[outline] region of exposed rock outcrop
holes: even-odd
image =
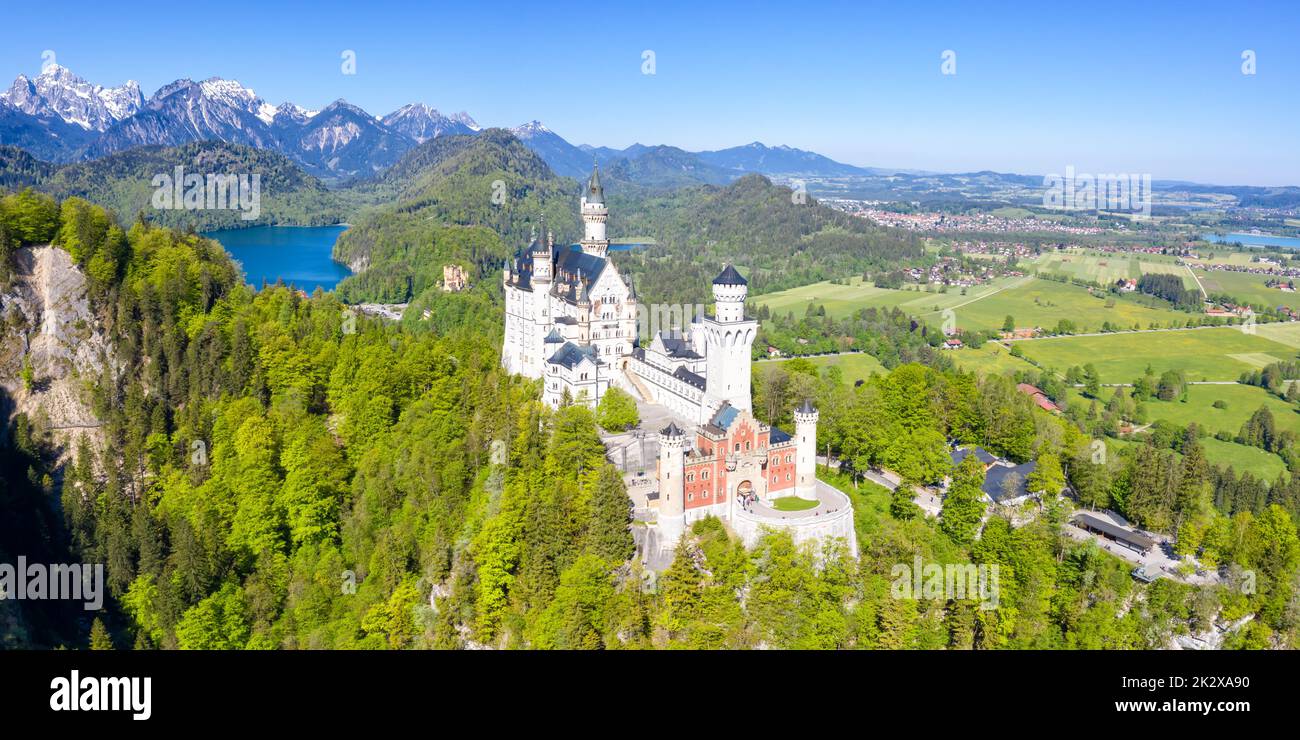
[[[0,320],[5,330],[0,345],[0,384],[8,393],[12,407],[0,410],[6,422],[19,411],[41,421],[61,446],[61,459],[80,434],[88,434],[97,442],[100,423],[92,411],[85,388],[87,382],[99,377],[110,355],[109,344],[90,306],[85,277],[66,251],[56,247],[44,246],[19,249],[14,254],[14,272],[8,286],[0,294]],[[30,362],[31,382],[24,380],[24,367]]]

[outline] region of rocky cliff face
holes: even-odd
[[[110,358],[108,341],[90,307],[85,277],[66,251],[52,246],[22,248],[14,254],[15,268],[9,285],[0,292],[0,319],[5,331],[0,343],[0,382],[11,401],[11,408],[2,410],[7,420],[20,411],[50,430],[62,449],[62,456],[70,452],[79,436],[87,433],[97,444],[100,423],[92,411],[84,386],[99,377]],[[30,364],[30,382],[24,379],[24,366]]]

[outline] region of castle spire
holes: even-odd
[[[582,251],[587,254],[604,258],[609,248],[609,241],[606,234],[606,224],[608,217],[608,209],[604,202],[603,186],[600,181],[598,164],[593,160],[593,169],[580,203],[581,216],[584,222],[584,237],[581,242]]]
[[[598,164],[593,156],[593,170],[588,182],[586,198],[587,204],[604,205],[603,189],[599,177],[599,171]]]

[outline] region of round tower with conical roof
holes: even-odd
[[[686,437],[682,430],[672,422],[659,432],[658,486],[659,491],[657,525],[662,544],[667,547],[675,546],[685,530],[684,460]]]
[[[795,496],[808,500],[817,500],[816,485],[816,461],[817,425],[819,413],[809,400],[804,400],[802,404],[794,410],[794,418],[796,429],[796,477]]]
[[[584,237],[580,244],[584,253],[602,257],[607,255],[609,244],[606,232],[606,225],[608,217],[608,210],[605,204],[603,189],[599,177],[598,166],[593,162],[593,171],[585,188],[580,207],[581,216],[584,222]]]

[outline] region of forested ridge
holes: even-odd
[[[323,225],[343,222],[349,211],[349,199],[331,191],[283,155],[246,146],[215,141],[203,141],[172,147],[151,146],[135,148],[90,161],[56,165],[40,162],[16,147],[0,147],[0,186],[16,187],[31,186],[61,198],[81,197],[112,210],[123,219],[134,219],[143,211],[152,223],[198,231],[266,225]],[[156,175],[174,176],[176,166],[191,175],[259,175],[259,203],[256,218],[245,218],[242,211],[227,209],[185,209],[177,202],[174,208],[155,208],[152,202],[157,187],[152,183]]]
[[[68,251],[87,275],[92,299],[117,348],[120,367],[88,382],[105,439],[102,448],[80,441],[60,483],[46,465],[56,439],[35,420],[17,417],[3,447],[5,503],[22,511],[24,530],[2,529],[4,553],[41,550],[107,566],[111,599],[94,626],[23,603],[19,614],[33,643],[126,648],[447,648],[477,645],[528,648],[761,647],[840,648],[980,648],[1163,647],[1174,634],[1204,632],[1217,620],[1256,617],[1228,639],[1231,647],[1288,647],[1294,642],[1297,545],[1294,500],[1280,493],[1237,505],[1218,498],[1212,475],[1153,447],[1095,464],[1080,428],[1036,409],[1010,380],[903,362],[856,388],[804,363],[756,366],[756,414],[785,425],[796,402],[813,397],[822,411],[818,445],[846,463],[843,473],[823,473],[854,500],[861,558],[833,545],[817,553],[777,534],[746,551],[715,519],[696,524],[668,570],[652,577],[634,563],[630,504],[617,471],[606,462],[593,413],[573,406],[553,413],[538,402],[538,387],[499,370],[499,296],[487,289],[446,296],[447,305],[421,326],[385,323],[354,314],[332,294],[303,295],[279,285],[251,291],[215,242],[140,222],[125,227],[97,205],[27,193],[0,198],[0,243],[6,263],[16,246],[51,242]],[[1251,593],[1230,584],[1198,588],[1163,579],[1139,585],[1122,560],[1062,535],[1068,500],[1051,494],[1032,523],[1014,528],[999,510],[980,528],[984,508],[969,471],[949,469],[948,438],[979,445],[1017,461],[1036,460],[1043,489],[1058,492],[1066,480],[1151,527],[1199,527],[1195,553],[1256,576]],[[902,599],[890,595],[896,566],[918,557],[927,563],[999,565],[1001,594],[996,609],[982,609],[977,598]],[[953,473],[954,491],[937,520],[854,473],[879,464],[922,484]],[[32,505],[46,496],[60,496],[64,521],[44,519]],[[1153,455],[1183,462],[1177,469],[1151,461]]]
[[[479,134],[433,138],[410,151],[395,165],[373,181],[356,185],[352,196],[371,200],[379,204],[362,212],[335,245],[334,257],[359,273],[343,280],[337,291],[348,301],[402,302],[422,297],[426,303],[438,303],[437,288],[444,264],[457,263],[468,269],[471,283],[497,278],[506,258],[527,243],[530,235],[544,227],[554,233],[557,245],[571,244],[581,232],[577,217],[577,182],[555,176],[541,159],[508,132],[490,128]]]
[[[662,195],[610,196],[609,234],[625,238],[652,237],[658,244],[615,256],[621,270],[634,274],[642,298],[665,303],[711,303],[710,282],[724,264],[735,264],[748,280],[751,296],[854,274],[920,263],[924,258],[923,240],[917,235],[880,228],[866,221],[821,205],[811,197],[774,184],[762,175],[748,175],[726,186],[684,187]]]

